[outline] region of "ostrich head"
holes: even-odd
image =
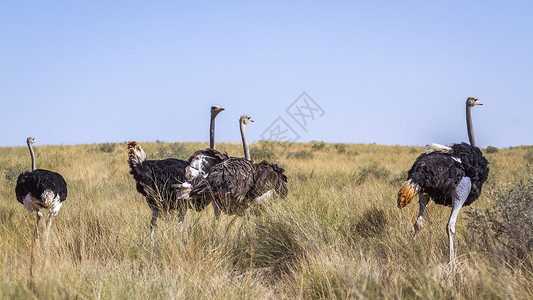
[[[478,105],[482,105],[484,104],[477,99],[479,98],[473,97],[468,97],[466,103],[468,106],[472,107]]]
[[[212,106],[211,107],[211,116],[214,117],[219,113],[225,109],[220,106],[216,105]]]
[[[28,137],[27,140],[27,144],[30,145],[34,143],[35,141],[36,140],[32,137]]]
[[[247,115],[242,115],[239,120],[240,124],[246,125],[247,124],[251,122],[255,122],[251,119],[251,117]]]
[[[136,141],[131,141],[133,142],[128,143],[128,152],[130,162],[134,165],[140,164],[141,163],[146,159],[146,155],[142,148],[141,147]]]

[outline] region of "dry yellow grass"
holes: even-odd
[[[41,243],[37,248],[33,279],[29,275],[32,233],[35,216],[26,211],[15,199],[14,190],[17,174],[31,167],[26,147],[0,148],[0,298],[87,299],[276,299],[417,298],[429,299],[454,298],[484,298],[529,299],[533,297],[533,277],[531,269],[505,265],[484,254],[467,228],[465,210],[489,207],[492,200],[486,191],[522,180],[530,175],[526,157],[532,147],[517,147],[486,155],[491,164],[491,172],[482,196],[469,208],[463,208],[457,223],[458,263],[455,273],[449,266],[445,227],[451,209],[433,204],[428,205],[425,227],[415,238],[412,227],[419,207],[415,203],[399,211],[396,205],[398,191],[416,157],[425,150],[420,147],[366,145],[296,144],[275,143],[252,144],[252,152],[271,156],[287,170],[290,192],[286,199],[275,201],[245,222],[242,218],[222,215],[219,223],[215,222],[211,206],[202,212],[188,211],[183,232],[179,231],[175,218],[169,216],[159,221],[160,228],[153,247],[149,238],[150,211],[143,197],[136,192],[133,179],[128,172],[126,143],[111,145],[35,146],[38,167],[57,171],[63,175],[69,186],[68,198],[52,226],[51,241],[47,252]],[[149,157],[172,155],[183,159],[194,150],[208,145],[199,143],[172,144],[158,143],[141,143]],[[235,156],[242,156],[242,146],[220,143],[217,147]]]

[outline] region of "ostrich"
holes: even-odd
[[[271,164],[265,161],[255,165],[250,159],[250,154],[245,132],[245,125],[253,121],[248,115],[242,115],[239,120],[241,134],[245,158],[231,157],[212,167],[208,175],[195,186],[189,194],[192,199],[203,197],[209,199],[215,203],[228,215],[235,214],[242,215],[251,204],[259,204],[275,192],[284,197],[287,193],[287,186],[286,188],[287,177],[283,174],[284,170],[276,164]]]
[[[53,217],[57,215],[61,207],[67,196],[67,185],[63,177],[58,173],[42,169],[36,169],[35,157],[32,145],[36,140],[32,137],[27,137],[27,144],[31,155],[32,165],[32,171],[22,173],[18,176],[15,192],[17,200],[30,212],[36,212],[37,218],[35,226],[35,240],[38,239],[38,228],[40,220],[42,216],[40,209],[44,208],[49,210],[49,214],[46,227],[45,244],[47,244],[50,229]]]
[[[168,212],[172,210],[179,210],[179,223],[182,224],[187,208],[187,203],[180,199],[180,189],[181,185],[185,180],[185,169],[188,165],[187,161],[172,158],[161,160],[147,160],[143,148],[135,141],[128,143],[130,173],[136,182],[137,191],[141,194],[146,197],[146,200],[152,211],[151,228],[151,238],[153,239],[157,226],[156,222],[161,211]]]
[[[422,154],[418,157],[409,171],[407,180],[399,191],[397,205],[402,208],[409,204],[415,196],[419,193],[419,214],[414,226],[417,231],[422,227],[423,212],[430,198],[437,204],[453,207],[447,226],[447,232],[449,240],[450,262],[455,258],[453,239],[455,232],[455,224],[460,208],[472,204],[480,196],[483,184],[486,180],[489,172],[488,163],[475,143],[471,113],[472,106],[483,105],[476,97],[469,97],[466,102],[466,113],[467,127],[470,144],[465,143],[455,144],[450,147],[439,145],[430,145],[427,153]]]
[[[215,150],[215,118],[224,108],[217,106],[211,106],[210,135],[210,148],[197,151],[190,156],[188,160],[188,165],[185,170],[185,175],[187,182],[183,184],[184,190],[189,189],[199,183],[202,179],[206,177],[212,167],[217,164],[228,158],[228,154]],[[210,203],[208,199],[203,197],[195,200],[193,204],[198,208],[202,208]],[[220,211],[216,204],[213,202],[213,206],[215,217],[218,219]]]

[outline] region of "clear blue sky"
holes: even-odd
[[[35,136],[37,145],[137,141],[208,141],[209,107],[216,103],[226,108],[217,118],[217,141],[239,142],[238,116],[249,113],[256,122],[247,127],[249,141],[257,141],[270,124],[280,117],[300,136],[299,141],[321,140],[331,142],[421,145],[431,142],[448,143],[467,141],[464,106],[467,96],[476,96],[486,104],[473,110],[477,145],[503,147],[533,144],[533,1],[319,1],[197,1],[193,4],[175,1],[1,1],[0,8],[0,98],[2,110],[0,121],[0,146],[24,145],[27,136]],[[304,91],[324,110],[302,128],[285,111]]]

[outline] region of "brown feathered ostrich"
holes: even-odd
[[[229,215],[234,214],[242,215],[250,205],[259,204],[267,198],[271,197],[275,191],[283,198],[287,193],[287,177],[283,174],[284,170],[278,166],[264,161],[258,164],[254,164],[250,159],[250,154],[245,132],[245,125],[253,121],[249,116],[245,115],[240,117],[239,122],[245,158],[231,157],[212,167],[208,175],[195,186],[190,193],[191,199],[202,197],[209,199],[218,205],[224,213]]]
[[[399,191],[397,205],[402,208],[409,204],[415,196],[419,193],[419,213],[415,226],[415,230],[419,230],[423,223],[423,213],[430,198],[437,204],[453,207],[447,226],[447,232],[449,239],[450,262],[455,258],[453,238],[455,231],[456,220],[461,207],[469,205],[480,196],[483,184],[486,180],[489,172],[488,163],[475,143],[471,112],[472,107],[483,104],[477,98],[469,97],[466,102],[466,113],[467,127],[470,145],[465,143],[455,144],[450,147],[435,144],[429,145],[428,152],[419,156],[408,173],[408,177]]]

